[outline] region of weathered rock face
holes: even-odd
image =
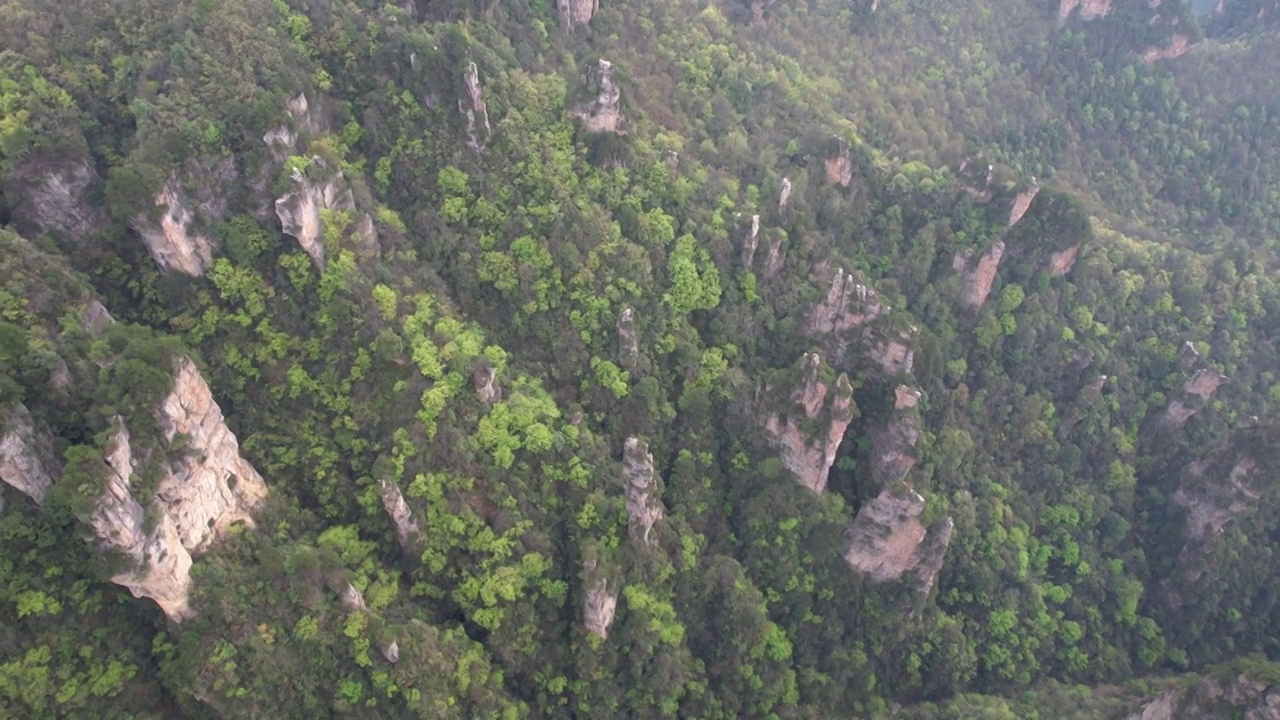
[[[957,254],[954,265],[961,270],[961,301],[964,305],[975,308],[981,307],[989,295],[1005,250],[1005,242],[998,240],[970,267],[969,258]]]
[[[502,398],[502,391],[497,382],[497,368],[487,364],[476,369],[472,376],[473,386],[481,400],[486,404],[494,404]]]
[[[240,456],[237,440],[224,423],[221,411],[192,361],[184,357],[177,362],[173,389],[156,410],[158,425],[172,448],[182,448],[159,465],[160,478],[154,497],[148,502],[155,523],[148,533],[145,517],[148,513],[130,491],[132,477],[141,473],[145,458],[135,457],[128,430],[121,420],[105,457],[108,466],[106,490],[97,502],[89,522],[104,549],[116,551],[131,559],[131,568],[115,576],[112,580],[130,589],[135,596],[153,598],[173,621],[190,617],[187,598],[190,587],[191,552],[206,548],[235,521],[253,522],[250,514],[268,494],[260,474]]]
[[[871,432],[873,468],[881,486],[903,479],[917,461],[914,451],[920,437],[920,418],[916,407],[921,396],[920,391],[900,384],[896,389],[894,410],[885,424]]]
[[[914,352],[911,346],[911,338],[916,329],[914,328],[883,338],[869,349],[868,355],[888,376],[899,376],[909,374],[913,368],[914,362]]]
[[[596,88],[596,95],[590,100],[579,105],[573,114],[580,119],[588,132],[594,133],[607,132],[617,134],[626,134],[623,128],[624,120],[621,107],[621,89],[613,78],[614,69],[613,64],[601,58],[596,65],[589,67],[583,78],[584,85]]]
[[[1253,486],[1252,479],[1259,469],[1258,465],[1251,457],[1243,456],[1232,466],[1226,478],[1216,481],[1206,477],[1207,463],[1197,461],[1189,470],[1189,479],[1174,493],[1174,502],[1187,510],[1187,536],[1194,541],[1221,532],[1227,523],[1245,511],[1262,496]]]
[[[784,213],[787,209],[792,189],[792,184],[790,180],[784,177],[782,181],[779,197],[779,212]]]
[[[293,177],[296,190],[275,200],[275,211],[284,233],[296,239],[303,250],[312,260],[319,271],[323,272],[326,263],[321,210],[342,211],[355,211],[354,196],[341,171],[336,171],[324,181],[313,181],[309,175],[313,172],[323,172],[325,165],[323,160],[315,156],[311,162],[317,169],[306,172],[296,168]]]
[[[1050,258],[1049,268],[1051,277],[1061,277],[1070,272],[1073,267],[1080,249],[1080,245],[1076,245],[1053,253]]]
[[[766,417],[765,427],[766,435],[779,451],[782,462],[799,484],[819,493],[825,490],[829,473],[847,429],[853,418],[852,396],[853,388],[846,374],[841,374],[836,382],[829,409],[829,416],[825,432],[814,435],[803,426],[807,423],[794,413],[771,412]],[[816,355],[806,354],[803,363],[803,376],[790,397],[806,419],[817,420],[821,415],[829,389],[817,379],[821,360]]]
[[[18,403],[11,407],[0,422],[0,467],[0,480],[31,498],[36,504],[42,506],[56,476],[60,471],[49,434],[37,431],[32,416],[24,404]]]
[[[129,589],[135,597],[145,597],[153,599],[171,620],[180,621],[192,616],[188,601],[191,584],[190,571],[192,560],[172,516],[160,511],[150,533],[145,531],[146,513],[142,505],[131,495],[130,486],[136,467],[132,452],[129,433],[122,422],[118,422],[118,429],[109,447],[105,458],[109,468],[105,491],[96,504],[89,521],[102,549],[119,553],[130,561],[130,569],[113,576],[112,581]]]
[[[838,268],[832,280],[825,300],[810,311],[807,326],[810,332],[821,334],[840,332],[863,326],[872,320],[889,312],[890,308],[882,303],[875,291],[857,282],[851,274],[845,274],[842,268]]]
[[[660,491],[654,469],[652,455],[649,451],[648,445],[632,436],[624,443],[623,464],[623,478],[626,495],[626,506],[629,518],[629,530],[631,538],[648,548],[655,546],[658,539],[652,533],[653,526],[665,516],[660,497]]]
[[[85,201],[91,188],[100,180],[88,161],[80,161],[48,170],[33,163],[21,170],[20,175],[34,175],[30,191],[18,199],[17,216],[26,222],[33,224],[38,230],[77,244],[89,237],[95,229],[103,224],[105,218],[101,210]]]
[[[1160,421],[1167,427],[1181,427],[1191,417],[1204,407],[1221,384],[1227,380],[1226,376],[1215,370],[1206,368],[1198,371],[1184,384],[1181,395],[1171,399]]]
[[[965,191],[981,203],[990,202],[993,197],[992,187],[994,178],[994,166],[984,162],[981,154],[963,158],[957,170],[957,175]]]
[[[599,0],[557,0],[557,8],[563,26],[566,30],[570,30],[576,25],[588,24],[599,8]]]
[[[1083,20],[1093,20],[1110,14],[1112,7],[1112,0],[1060,0],[1059,13],[1059,21],[1064,23],[1079,6],[1079,17]]]
[[[783,234],[776,232],[771,236],[765,268],[765,278],[771,278],[775,277],[782,267],[785,260],[785,253],[783,245]]]
[[[142,237],[152,258],[163,270],[172,270],[194,277],[202,276],[213,263],[213,242],[207,235],[196,232],[192,227],[194,216],[191,203],[184,195],[176,180],[169,180],[155,199],[156,206],[166,208],[157,225],[144,216],[133,219],[133,226]]]
[[[1280,720],[1280,689],[1263,680],[1254,678],[1245,673],[1240,673],[1235,678],[1221,681],[1204,677],[1191,687],[1166,691],[1146,704],[1137,712],[1129,716],[1128,720],[1170,720],[1222,718],[1242,718],[1246,720]]]
[[[626,306],[621,313],[616,325],[619,343],[619,361],[625,369],[634,369],[639,357],[638,330],[635,326],[635,311],[631,308]]]
[[[1033,177],[1029,188],[1017,194],[1011,207],[1008,226],[1012,227],[1023,217],[1038,194],[1040,189],[1036,181]]]
[[[421,533],[420,529],[413,517],[412,511],[397,484],[389,478],[383,478],[379,483],[379,490],[383,506],[395,528],[398,542],[404,550],[410,549]]]
[[[918,585],[927,592],[932,586],[940,569],[954,526],[949,518],[930,534],[920,520],[925,506],[925,499],[904,483],[886,488],[874,499],[860,509],[849,532],[850,543],[845,558],[852,568],[879,582],[897,580],[910,571],[916,571]]]
[[[607,579],[602,578],[587,590],[584,602],[584,624],[587,630],[602,639],[606,639],[616,611],[617,597],[617,590],[610,588]]]
[[[827,182],[847,187],[851,184],[854,170],[854,166],[851,148],[845,141],[841,140],[839,150],[825,161],[825,177]]]
[[[741,255],[740,257],[743,267],[749,270],[752,268],[755,254],[758,246],[758,240],[760,225],[760,217],[757,213],[751,216],[750,228],[744,237],[741,244]]]
[[[1186,53],[1193,46],[1188,35],[1175,34],[1167,45],[1161,47],[1153,46],[1146,49],[1142,55],[1144,62],[1153,63],[1159,60],[1176,58]]]
[[[465,119],[466,146],[477,153],[484,149],[492,134],[476,63],[470,62],[464,74],[464,82],[467,98],[458,100],[458,107]]]
[[[263,140],[280,161],[295,151],[299,130],[318,135],[326,129],[320,113],[314,109],[305,94],[300,94],[287,102],[285,108],[288,121],[263,135]]]

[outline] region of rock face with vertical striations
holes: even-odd
[[[779,452],[782,463],[792,474],[797,483],[815,492],[823,492],[845,433],[854,416],[852,400],[853,388],[846,374],[842,374],[837,378],[825,418],[823,418],[829,388],[820,380],[821,359],[815,354],[806,354],[802,361],[801,377],[789,397],[795,410],[790,412],[774,411],[767,414],[765,424],[766,435]],[[819,432],[809,429],[815,420],[819,420]]]
[[[583,623],[587,631],[603,640],[607,638],[609,629],[615,617],[619,589],[616,584],[611,584],[609,578],[598,572],[598,561],[594,558],[589,558],[584,564],[584,574],[586,578],[586,586],[583,609]]]
[[[586,131],[592,133],[603,133],[626,134],[623,126],[625,121],[621,106],[621,88],[614,78],[614,65],[605,59],[600,59],[596,65],[589,67],[581,79],[585,86],[594,89],[594,96],[577,106],[574,111],[574,115],[581,120]]]
[[[193,229],[194,215],[191,202],[186,198],[176,180],[170,179],[155,199],[156,206],[166,208],[157,224],[142,215],[134,219],[133,224],[143,239],[153,259],[162,269],[175,271],[194,277],[202,276],[213,263],[213,241],[206,235]]]
[[[960,302],[966,306],[978,309],[984,304],[990,293],[1002,258],[1006,248],[1004,240],[997,240],[976,262],[970,263],[971,258],[964,255],[957,255],[953,264],[956,268],[961,270],[961,287]]]
[[[757,214],[752,215],[749,228],[745,234],[741,244],[740,259],[742,266],[749,271],[753,266],[755,254],[758,246],[758,242],[760,226],[760,216]]]
[[[379,491],[383,506],[395,528],[397,539],[402,549],[408,550],[412,548],[414,541],[421,535],[421,531],[413,516],[412,511],[405,499],[397,483],[389,478],[384,478],[379,481]]]
[[[878,582],[897,580],[910,571],[915,571],[918,586],[926,592],[931,589],[941,568],[954,526],[950,517],[929,531],[920,520],[925,507],[925,499],[904,483],[898,483],[885,489],[875,498],[860,509],[849,532],[849,546],[844,557],[852,568]]]
[[[616,324],[619,346],[619,363],[626,369],[634,369],[639,358],[639,335],[638,330],[635,326],[635,311],[629,307],[625,307],[621,312]]]
[[[492,132],[476,63],[470,62],[464,74],[464,84],[467,97],[458,99],[458,107],[465,120],[464,129],[467,147],[476,153],[482,151],[491,137]]]
[[[293,174],[294,191],[275,200],[275,211],[283,232],[297,240],[301,248],[311,259],[318,270],[323,272],[326,264],[322,210],[350,212],[355,210],[355,199],[340,169],[329,173],[325,161],[314,156],[306,169],[296,168]]]
[[[852,150],[847,142],[842,139],[839,142],[839,149],[824,161],[825,178],[828,183],[848,187],[852,181],[854,169]]]
[[[852,274],[845,274],[842,268],[838,268],[832,279],[825,299],[810,311],[807,322],[808,331],[817,334],[828,334],[858,328],[889,312],[890,308],[881,302],[877,293],[867,286],[857,282]]]
[[[788,207],[793,185],[789,179],[784,177],[782,181],[779,197],[779,213],[785,213]]]
[[[659,480],[655,473],[652,456],[646,443],[632,436],[624,444],[622,477],[625,487],[626,507],[629,518],[629,530],[632,540],[648,548],[655,547],[658,538],[652,533],[653,526],[664,517]]]
[[[27,407],[21,403],[16,403],[8,411],[0,422],[0,466],[0,480],[29,497],[39,506],[43,506],[46,496],[60,470],[52,445],[52,438],[49,433],[38,431]]]
[[[903,479],[916,463],[915,448],[920,438],[920,419],[917,407],[922,394],[919,390],[900,384],[895,391],[894,409],[886,422],[881,426],[871,431],[872,468],[881,486]]]
[[[32,176],[26,184],[29,189],[16,198],[15,219],[22,225],[31,225],[39,232],[47,233],[63,240],[72,245],[77,245],[87,240],[94,231],[105,224],[105,212],[88,202],[89,192],[100,183],[100,179],[90,163],[82,160],[78,162],[50,164],[33,160],[23,164],[18,176]]]

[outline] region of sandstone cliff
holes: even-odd
[[[1040,187],[1033,176],[1029,187],[1016,195],[1011,206],[1009,219],[1007,225],[1010,227],[1014,226],[1025,214],[1040,191]]]
[[[855,280],[852,274],[845,274],[842,268],[838,268],[832,279],[825,299],[811,310],[808,317],[807,326],[810,332],[820,334],[839,332],[861,327],[873,320],[889,312],[890,308],[881,302],[875,291]]]
[[[871,431],[872,469],[879,485],[884,486],[903,479],[916,463],[915,448],[920,438],[920,418],[917,405],[921,397],[920,391],[900,384],[895,391],[895,401],[893,411],[884,424]]]
[[[854,165],[851,147],[846,141],[840,138],[838,150],[824,161],[825,179],[829,183],[848,187],[852,181],[854,169]]]
[[[1221,384],[1227,380],[1226,376],[1215,370],[1206,368],[1198,371],[1184,383],[1180,393],[1171,398],[1161,419],[1161,423],[1168,427],[1181,427],[1191,417],[1204,407]]]
[[[340,169],[330,172],[325,161],[314,156],[306,169],[296,168],[292,178],[295,190],[275,200],[275,211],[284,233],[296,239],[303,250],[312,260],[318,270],[323,272],[326,264],[322,210],[331,211],[354,212],[356,208],[354,196]]]
[[[639,358],[639,335],[635,325],[635,311],[631,308],[626,306],[620,314],[616,324],[619,346],[618,357],[620,365],[629,370],[634,369]]]
[[[191,276],[202,276],[213,263],[213,242],[208,236],[195,230],[193,226],[194,218],[191,201],[185,196],[176,180],[170,179],[155,199],[156,206],[166,208],[157,224],[142,215],[134,219],[133,226],[141,236],[154,260],[162,269],[175,271]]]
[[[595,133],[607,132],[617,134],[625,134],[624,121],[621,105],[621,90],[614,78],[614,65],[605,59],[600,59],[596,65],[589,67],[582,77],[583,84],[589,88],[594,88],[594,95],[588,100],[578,105],[573,114],[582,121],[584,127],[588,132]]]
[[[849,545],[844,557],[851,567],[878,582],[897,580],[914,571],[918,587],[927,592],[931,589],[941,568],[954,526],[950,517],[930,530],[920,521],[925,505],[925,499],[904,483],[898,483],[885,489],[875,498],[860,509],[849,532]]]
[[[1066,21],[1079,7],[1079,17],[1086,21],[1104,17],[1112,11],[1112,0],[1060,0],[1058,16],[1060,23]]]
[[[836,382],[825,418],[823,411],[828,396],[828,387],[820,381],[821,359],[815,354],[806,354],[802,361],[802,375],[789,397],[795,410],[790,412],[774,411],[767,414],[765,424],[766,435],[779,451],[781,461],[799,484],[819,493],[825,490],[829,472],[834,462],[845,433],[855,414],[852,402],[853,389],[847,375],[841,374]]]
[[[632,436],[624,443],[622,478],[624,482],[630,537],[648,549],[656,545],[657,537],[652,532],[653,526],[664,517],[660,485],[653,466],[653,458],[646,443]]]
[[[413,513],[396,482],[388,478],[384,478],[379,481],[379,491],[383,506],[394,526],[399,544],[405,550],[411,549],[416,539],[421,535],[421,531],[413,517]]]
[[[583,622],[586,630],[602,640],[607,638],[609,628],[614,620],[619,590],[616,583],[611,584],[609,579],[600,569],[600,565],[594,557],[589,557],[584,563],[585,588],[583,610]]]
[[[33,226],[39,232],[47,233],[73,246],[83,242],[105,222],[105,214],[87,201],[88,193],[101,182],[92,166],[86,161],[59,164],[49,167],[44,163],[33,161],[24,164],[19,173],[19,177],[31,177],[25,183],[30,189],[16,199],[15,216],[21,223]]]
[[[1004,240],[997,240],[974,264],[968,255],[956,255],[952,265],[961,272],[961,292],[960,301],[968,307],[979,308],[984,304],[991,291],[1005,248]]]

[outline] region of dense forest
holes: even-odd
[[[1095,718],[1280,717],[1280,519],[1268,511],[1280,497],[1280,41],[1275,0],[811,0],[467,0],[0,0],[0,716],[42,718]]]

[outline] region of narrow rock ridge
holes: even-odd
[[[1206,368],[1198,371],[1183,385],[1180,395],[1171,399],[1161,419],[1163,426],[1176,428],[1183,426],[1187,420],[1201,410],[1220,386],[1227,380],[1226,376],[1216,370]]]
[[[384,508],[395,527],[397,539],[402,549],[410,550],[421,534],[420,529],[413,517],[413,513],[396,482],[388,478],[384,478],[379,481],[379,491]]]
[[[113,581],[126,587],[137,597],[151,597],[174,622],[191,617],[189,605],[191,553],[207,548],[236,521],[253,522],[250,514],[268,494],[260,474],[240,456],[237,440],[225,425],[221,411],[192,361],[185,356],[176,363],[174,388],[156,410],[157,423],[173,451],[159,467],[160,478],[148,511],[131,493],[132,478],[143,473],[146,458],[135,458],[128,429],[120,418],[116,420],[117,430],[104,455],[108,469],[104,493],[100,496],[88,521],[103,549],[118,552],[131,560],[131,567],[113,577]]]
[[[191,228],[194,218],[191,204],[185,197],[176,179],[170,179],[155,198],[155,206],[167,208],[156,225],[143,214],[133,220],[133,226],[143,239],[153,260],[164,270],[171,270],[195,277],[202,276],[213,263],[213,243],[207,235],[196,232]]]
[[[757,213],[751,216],[750,230],[745,234],[742,242],[740,258],[742,264],[745,269],[750,270],[753,266],[754,258],[758,245],[758,238],[760,226],[760,217]]]
[[[464,74],[464,82],[467,95],[466,101],[459,97],[458,106],[465,119],[466,146],[474,152],[482,151],[491,137],[491,128],[476,63],[470,61]]]
[[[321,210],[342,211],[355,211],[354,196],[341,171],[337,170],[322,182],[314,182],[309,175],[327,169],[324,160],[313,156],[307,170],[295,169],[292,179],[297,189],[275,200],[275,211],[284,233],[295,238],[320,272],[324,271],[326,262],[322,223]]]
[[[634,369],[639,358],[638,331],[635,326],[635,311],[629,307],[625,307],[619,316],[616,326],[619,344],[619,362],[626,370]]]
[[[625,440],[623,458],[623,478],[626,495],[626,507],[629,518],[629,532],[632,539],[647,548],[655,547],[658,538],[652,534],[653,526],[665,516],[660,497],[660,489],[653,465],[653,458],[646,443],[634,437]]]
[[[771,278],[775,277],[782,267],[785,260],[785,252],[783,246],[783,235],[779,232],[773,232],[771,238],[765,268],[765,278]]]
[[[930,534],[920,520],[925,507],[925,499],[905,483],[898,483],[884,489],[879,495],[860,509],[849,532],[849,546],[844,557],[852,568],[878,582],[897,580],[910,571],[915,571],[918,588],[926,592],[931,589],[941,568],[954,526],[951,518],[946,519]]]
[[[894,410],[885,424],[871,432],[871,444],[874,472],[881,486],[902,480],[917,462],[914,450],[921,436],[919,412],[916,408],[922,395],[919,390],[900,384],[895,390],[895,401]]]
[[[476,369],[472,375],[473,387],[482,402],[491,405],[502,399],[502,391],[497,381],[497,369],[491,365],[486,363]]]
[[[985,302],[991,291],[1005,248],[1004,240],[997,240],[980,258],[973,266],[969,267],[969,257],[965,255],[957,255],[953,263],[954,266],[961,270],[961,303],[972,308],[980,308]]]
[[[589,24],[594,15],[599,10],[599,0],[557,0],[557,7],[563,28],[567,31],[571,31],[575,25]]]
[[[779,213],[785,213],[788,207],[792,188],[792,184],[790,180],[784,177],[782,181],[779,198]]]
[[[847,429],[853,418],[852,396],[853,388],[846,374],[841,374],[836,381],[829,405],[829,416],[825,430],[815,433],[805,428],[820,418],[829,389],[818,380],[818,370],[821,361],[816,354],[806,354],[802,362],[802,377],[790,396],[800,413],[770,412],[766,417],[765,427],[766,435],[779,452],[782,463],[792,474],[797,483],[815,492],[821,493],[825,490],[829,473]]]
[[[1018,223],[1023,217],[1038,194],[1040,189],[1036,179],[1032,177],[1028,189],[1016,195],[1012,204],[1008,223],[1008,227],[1012,227]]]
[[[1068,248],[1052,253],[1049,264],[1051,277],[1061,277],[1070,272],[1073,267],[1080,249],[1080,245],[1075,245]]]
[[[851,184],[854,170],[854,166],[851,148],[845,140],[839,138],[839,148],[835,154],[825,160],[825,176],[828,183],[839,185],[847,187]]]
[[[49,490],[60,470],[52,445],[52,438],[49,433],[37,431],[32,417],[25,404],[17,403],[9,409],[0,427],[4,434],[0,438],[0,480],[29,497],[39,506],[43,506]]]
[[[623,127],[625,119],[621,110],[621,91],[613,76],[613,64],[601,58],[596,65],[588,68],[582,79],[586,86],[598,88],[595,97],[577,107],[573,114],[583,122],[585,129],[591,133],[607,132],[621,135],[626,133]]]

